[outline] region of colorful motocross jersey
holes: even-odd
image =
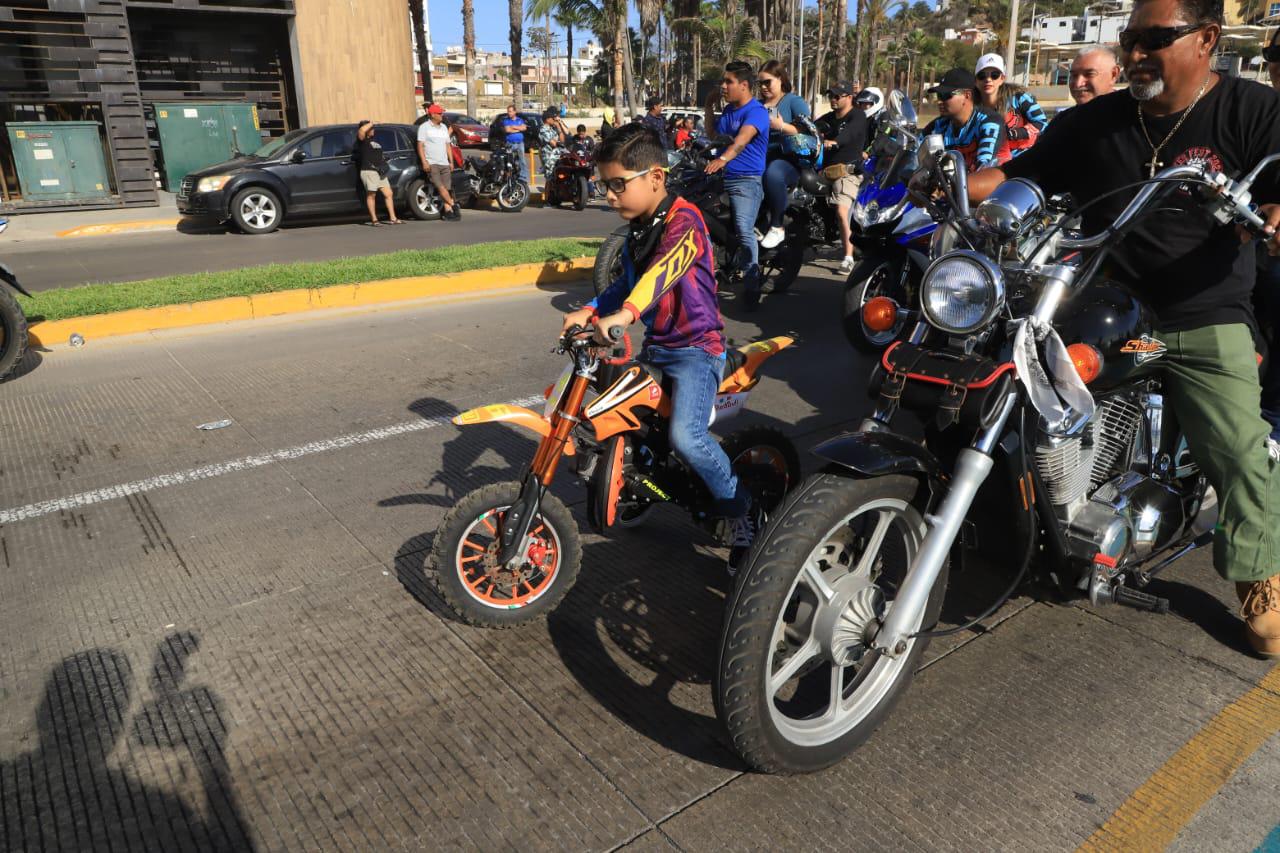
[[[656,224],[633,231],[622,254],[623,273],[589,305],[599,315],[608,315],[624,308],[646,324],[645,347],[658,346],[669,349],[697,347],[716,357],[724,353],[723,326],[719,310],[712,248],[704,220],[698,208],[678,197],[671,196],[658,211]],[[660,229],[658,234],[647,234],[650,227]]]
[[[1008,131],[1010,155],[1015,157],[1035,144],[1039,134],[1047,127],[1049,120],[1040,105],[1029,92],[1022,91],[1016,93],[1010,98],[1005,116],[1005,124]]]
[[[982,167],[999,165],[1010,160],[1007,133],[1003,122],[980,109],[975,108],[970,118],[963,126],[957,127],[949,117],[940,116],[932,121],[922,132],[922,138],[938,133],[943,136],[946,149],[960,151],[964,157],[968,169],[971,173]]]

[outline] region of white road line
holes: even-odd
[[[210,479],[279,462],[379,441],[411,433],[428,430],[449,423],[452,415],[418,419],[358,433],[354,433],[251,456],[92,490],[65,497],[30,504],[0,511],[0,525],[27,520],[58,512],[92,505],[158,489]],[[511,401],[507,405],[528,406],[543,402],[545,398],[540,395]]]

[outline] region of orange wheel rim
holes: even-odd
[[[786,461],[782,453],[776,448],[765,445],[756,445],[746,449],[731,461],[734,468],[743,465],[754,467],[769,467],[780,476],[785,487],[790,487],[790,479]]]
[[[550,588],[558,572],[561,556],[561,542],[557,532],[541,515],[536,518],[530,531],[530,542],[519,568],[511,569],[497,564],[497,553],[500,547],[498,533],[507,506],[490,509],[478,516],[464,532],[456,550],[455,565],[458,577],[470,596],[485,606],[497,609],[517,609],[533,603]]]

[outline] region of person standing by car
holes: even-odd
[[[792,84],[786,66],[777,60],[770,60],[760,68],[757,78],[761,94],[761,102],[768,111],[770,122],[767,153],[768,163],[764,177],[765,202],[769,215],[769,228],[759,243],[761,248],[772,249],[784,240],[785,231],[782,225],[790,191],[799,180],[799,173],[790,142],[806,134],[807,129],[801,122],[810,118],[809,105],[792,91]]]
[[[977,105],[988,113],[1001,119],[1005,124],[1010,157],[1015,157],[1031,147],[1048,124],[1048,118],[1034,97],[1022,87],[1006,81],[1004,58],[997,54],[986,54],[979,59],[975,71]]]
[[[384,198],[390,224],[402,224],[395,211],[393,193],[387,177],[390,170],[381,146],[374,138],[374,123],[369,120],[362,120],[358,126],[356,143],[353,154],[366,195],[366,204],[370,217],[369,226],[381,226],[376,210],[376,195],[380,192]]]
[[[428,109],[428,120],[418,127],[417,136],[418,153],[423,172],[435,187],[444,206],[443,218],[454,221],[461,219],[461,211],[451,194],[452,168],[449,145],[454,132],[453,128],[443,122],[444,108],[438,104],[432,104]]]
[[[529,183],[529,175],[527,162],[525,158],[525,143],[524,134],[528,129],[523,119],[519,116],[515,104],[510,104],[507,108],[507,115],[501,122],[508,148],[517,155],[520,165],[520,172],[522,180],[527,184]]]
[[[717,134],[733,137],[733,142],[717,157],[708,164],[705,170],[709,175],[724,170],[724,184],[733,215],[739,255],[748,261],[740,266],[744,271],[744,304],[749,312],[758,308],[762,284],[758,258],[759,245],[755,236],[755,224],[764,193],[762,180],[765,169],[767,144],[770,122],[768,110],[751,95],[755,76],[750,65],[739,60],[726,64],[720,88],[725,107],[717,123]]]
[[[831,203],[836,206],[841,232],[844,255],[839,272],[846,274],[852,272],[854,266],[853,249],[851,241],[850,213],[856,199],[861,180],[863,154],[867,144],[867,131],[870,121],[863,111],[855,107],[852,83],[839,82],[826,92],[833,109],[818,119],[817,125],[824,137],[824,176],[833,181]]]

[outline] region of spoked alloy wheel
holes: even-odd
[[[912,501],[919,484],[912,478],[895,476],[860,481],[833,472],[812,476],[796,490],[770,524],[737,586],[726,618],[716,682],[716,710],[743,759],[764,772],[807,772],[831,765],[864,741],[886,716],[911,679],[928,639],[912,639],[905,653],[889,658],[869,648],[923,539],[926,525]],[[945,575],[934,588],[927,607],[913,629],[937,616],[945,589]]]
[[[518,212],[525,207],[529,199],[529,187],[520,180],[506,181],[499,189],[496,197],[500,208],[507,212]]]
[[[534,519],[525,553],[517,566],[503,565],[499,560],[499,533],[505,513],[520,495],[520,484],[512,482],[485,487],[464,497],[445,517],[437,531],[432,557],[435,583],[443,598],[460,618],[472,624],[494,627],[507,627],[536,619],[554,608],[576,579],[581,560],[581,547],[575,523],[565,505],[548,492],[542,499],[539,515]]]
[[[272,232],[279,226],[281,215],[280,202],[273,192],[260,188],[249,188],[236,195],[232,203],[232,212],[234,221],[239,228],[249,234],[264,234]]]

